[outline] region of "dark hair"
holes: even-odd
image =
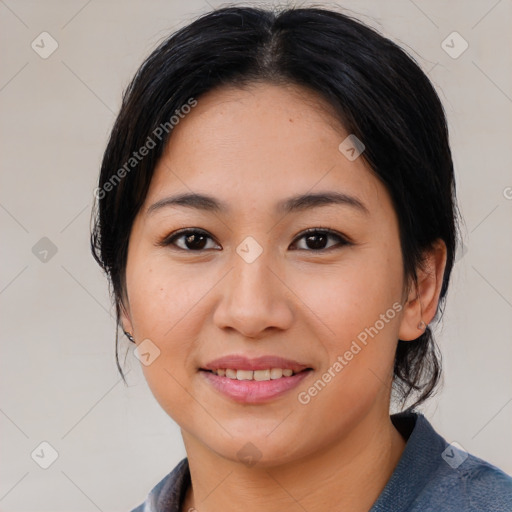
[[[417,283],[416,268],[422,264],[422,254],[441,238],[447,246],[447,259],[436,319],[445,300],[457,242],[457,213],[453,167],[444,110],[433,86],[417,64],[399,46],[350,16],[322,8],[286,8],[271,10],[250,7],[228,6],[203,15],[162,42],[144,62],[127,88],[104,154],[96,197],[91,244],[92,254],[109,277],[119,327],[121,306],[126,297],[125,277],[128,243],[133,222],[145,199],[155,167],[172,132],[169,120],[193,98],[198,99],[203,93],[224,85],[242,87],[257,82],[298,85],[314,92],[332,107],[333,114],[349,132],[364,142],[365,150],[362,156],[390,193],[398,217],[405,278]],[[410,396],[419,395],[410,410],[431,395],[440,379],[440,357],[431,329],[427,328],[415,341],[398,341],[394,369],[394,387],[404,403]],[[143,158],[135,159],[134,152],[150,143],[152,147]],[[116,335],[116,363],[124,380],[124,375],[118,361],[118,329]]]

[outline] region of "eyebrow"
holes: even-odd
[[[283,214],[301,211],[323,206],[336,205],[342,205],[349,206],[369,216],[369,211],[365,205],[356,197],[344,193],[336,192],[320,192],[322,193],[300,194],[278,202],[275,208],[277,213]],[[150,215],[157,211],[167,207],[180,206],[209,212],[222,213],[229,213],[230,209],[227,204],[209,195],[196,193],[185,193],[164,198],[151,205],[146,211],[146,215]]]

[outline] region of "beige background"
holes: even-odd
[[[141,62],[162,38],[210,8],[206,1],[50,1],[0,0],[1,75],[0,86],[2,173],[0,195],[0,220],[2,231],[2,264],[0,268],[0,296],[2,335],[0,419],[0,510],[5,511],[127,511],[139,504],[148,492],[185,454],[178,427],[160,408],[147,388],[138,362],[130,351],[126,365],[130,387],[123,386],[114,364],[114,321],[105,281],[90,254],[88,240],[92,195],[107,137],[120,103],[121,92]],[[444,358],[444,389],[424,410],[444,438],[512,473],[512,340],[512,175],[511,170],[512,67],[510,62],[512,7],[511,0],[447,1],[398,0],[385,1],[337,1],[407,49],[418,61],[436,86],[448,114],[460,205],[465,221],[465,248],[455,268],[442,329],[437,329]],[[444,51],[440,43],[455,30],[469,43],[469,48],[455,60]],[[47,469],[42,469],[30,456],[43,440],[55,448],[59,458]],[[56,51],[44,60],[30,46],[45,30],[59,43]],[[32,251],[42,237],[48,237],[58,250],[43,263]],[[209,0],[214,8],[222,4]]]

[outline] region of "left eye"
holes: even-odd
[[[333,239],[337,239],[340,241],[337,245],[341,246],[346,245],[350,245],[349,241],[341,235],[329,229],[310,228],[295,240],[300,240],[304,239],[305,243],[310,247],[302,247],[298,249],[303,250],[309,248],[315,251],[320,251],[330,249],[333,245],[326,247],[324,246],[329,238]]]
[[[309,249],[315,252],[329,249],[334,245],[342,246],[351,244],[348,240],[340,234],[326,228],[310,228],[295,239],[294,244],[301,240],[305,241],[306,247],[298,247],[299,250],[305,250]],[[202,230],[189,228],[178,231],[163,239],[158,245],[165,246],[174,245],[183,250],[193,252],[215,248],[213,247],[207,247],[207,243],[208,239],[213,240],[211,236],[206,232]],[[326,244],[329,239],[337,239],[339,244],[332,244],[326,247]],[[183,241],[182,245],[175,242],[179,240]]]

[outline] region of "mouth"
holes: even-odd
[[[290,369],[275,368],[259,370],[248,370],[218,369],[214,370],[200,369],[199,373],[204,379],[207,385],[217,392],[235,402],[242,404],[262,404],[280,398],[295,388],[305,379],[313,373],[313,369],[309,367],[295,372]]]
[[[240,381],[265,381],[276,380],[284,378],[288,378],[303,372],[311,371],[313,368],[305,368],[301,370],[295,371],[289,368],[271,368],[255,370],[236,369],[228,368],[220,368],[212,370],[200,368],[200,371],[207,372],[218,376]]]
[[[297,361],[274,355],[266,355],[252,358],[242,354],[229,354],[204,364],[200,369],[221,372],[220,376],[227,376],[230,378],[235,378],[233,372],[240,374],[241,380],[250,380],[250,376],[249,372],[254,372],[257,379],[267,380],[264,373],[257,372],[268,371],[272,372],[269,379],[281,377],[278,370],[281,370],[286,378],[303,370],[313,368],[309,365]]]

